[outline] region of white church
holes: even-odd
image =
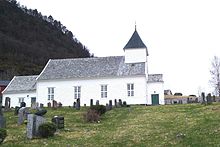
[[[162,74],[148,74],[148,51],[146,45],[144,44],[136,29],[130,39],[124,48],[124,56],[97,57],[91,58],[61,59],[50,59],[40,74],[31,76],[15,76],[3,92],[3,106],[6,97],[10,98],[11,107],[20,106],[20,102],[25,102],[28,107],[30,107],[32,103],[41,103],[45,106],[53,100],[60,102],[65,106],[72,106],[74,102],[78,99],[80,100],[80,105],[90,106],[90,99],[93,99],[93,103],[99,100],[99,103],[104,105],[112,99],[113,103],[115,99],[125,101],[130,105],[135,104],[155,105],[164,104],[164,83]]]

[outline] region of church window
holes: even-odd
[[[48,100],[54,100],[54,87],[48,87]]]
[[[81,98],[81,87],[79,86],[74,86],[74,98],[76,99]]]
[[[132,83],[128,83],[127,86],[127,93],[128,97],[134,96],[134,84]]]
[[[107,98],[107,85],[101,85],[101,98]]]

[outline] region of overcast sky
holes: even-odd
[[[198,95],[198,91],[211,92],[211,87],[209,82],[210,76],[211,61],[214,55],[220,56],[220,1],[216,0],[107,0],[49,0],[17,0],[21,5],[25,5],[29,8],[36,9],[44,15],[52,15],[54,19],[58,20],[70,30],[76,37],[81,42],[90,49],[90,52],[99,57],[104,56],[119,56],[124,55],[123,48],[126,44],[134,31],[136,22],[138,32],[143,41],[148,48],[149,56],[149,72],[153,74],[162,73],[164,76],[164,88],[169,89],[173,92],[181,92],[186,95],[193,94]]]

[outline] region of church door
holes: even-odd
[[[159,94],[152,94],[151,97],[152,101],[152,105],[159,105]]]

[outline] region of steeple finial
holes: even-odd
[[[136,30],[136,20],[135,22],[135,32]]]

